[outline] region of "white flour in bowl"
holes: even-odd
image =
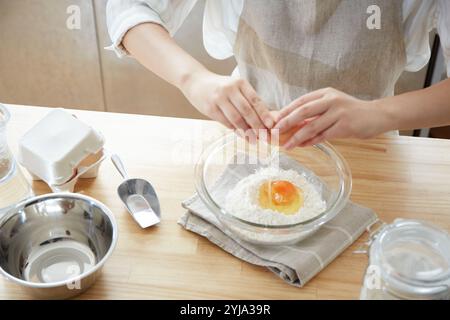
[[[230,213],[239,218],[250,222],[267,225],[284,225],[293,224],[309,220],[321,214],[326,208],[326,204],[317,189],[311,183],[307,181],[306,177],[293,170],[285,170],[275,167],[268,167],[259,169],[254,173],[246,177],[237,183],[233,189],[229,191],[226,197],[226,202],[225,209]],[[302,207],[294,214],[286,215],[276,211],[262,208],[258,203],[258,198],[260,186],[265,182],[274,180],[283,180],[288,181],[303,191],[304,203]]]

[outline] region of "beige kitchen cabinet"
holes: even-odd
[[[120,112],[182,117],[203,117],[189,103],[179,91],[142,67],[132,58],[118,59],[114,52],[103,49],[111,43],[106,28],[105,6],[108,0],[0,0],[0,101],[6,103],[39,105]],[[204,0],[199,1],[175,37],[179,44],[213,71],[228,75],[236,65],[233,58],[220,62],[208,56],[202,44],[202,20]],[[397,93],[422,88],[424,80],[426,68],[416,73],[405,73],[397,85]],[[80,6],[81,30],[71,30],[67,28],[66,21],[69,15],[66,11],[69,5]]]
[[[74,107],[82,109],[104,110],[100,65],[95,28],[95,19],[92,1],[80,0],[0,0],[0,102],[59,107]],[[80,9],[80,23],[81,29],[68,29],[65,22],[69,16],[66,12],[69,5],[77,5]]]
[[[121,112],[183,117],[201,117],[178,90],[146,70],[131,58],[118,59],[114,52],[103,49],[111,43],[106,28],[105,7],[108,0],[0,0],[0,101],[6,103],[37,105]],[[234,67],[234,60],[219,61],[209,57],[203,47],[201,30],[204,0],[198,2],[184,25],[176,36],[178,42],[195,57],[217,73],[229,74]],[[70,5],[76,5],[80,7],[81,30],[69,30],[65,24],[69,16],[66,11]]]

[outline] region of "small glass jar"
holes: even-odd
[[[384,226],[375,236],[370,246],[369,255],[369,265],[366,271],[360,297],[363,300],[405,300],[432,299],[450,299],[450,237],[448,233],[427,223],[415,220],[397,219],[392,224]]]
[[[9,148],[7,141],[7,125],[10,118],[10,115],[6,107],[0,104],[0,216],[12,205],[31,195],[31,187],[14,158]]]

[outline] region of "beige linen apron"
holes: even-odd
[[[245,0],[239,24],[234,50],[240,76],[250,82],[262,99],[268,103],[271,109],[281,109],[299,96],[311,91],[326,87],[332,87],[359,98],[367,100],[393,95],[395,85],[406,63],[402,24],[402,1],[382,0],[264,0]],[[370,15],[367,10],[370,5],[377,5],[381,10],[381,29],[368,29],[366,22]]]

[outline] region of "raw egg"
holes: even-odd
[[[304,200],[302,190],[297,187],[289,181],[281,180],[266,181],[259,187],[259,205],[265,209],[269,209],[288,215],[295,214],[303,205]]]

